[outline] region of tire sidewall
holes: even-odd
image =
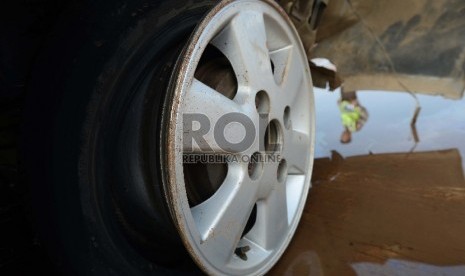
[[[165,35],[180,21],[193,17],[199,20],[202,13],[207,11],[213,1],[104,1],[97,4],[85,3],[71,6],[62,16],[39,57],[29,87],[29,94],[25,109],[22,144],[27,179],[31,184],[35,221],[43,240],[49,245],[50,251],[61,270],[71,274],[90,275],[133,275],[170,272],[142,256],[127,243],[122,235],[111,226],[105,206],[112,203],[110,193],[99,175],[99,165],[102,161],[102,151],[96,146],[104,133],[111,114],[104,106],[125,91],[118,87],[125,75],[129,63],[137,71],[138,61],[133,61],[142,46],[152,42],[152,51],[161,51],[170,44],[159,36]]]

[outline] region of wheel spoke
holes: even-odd
[[[287,142],[285,146],[283,155],[287,162],[288,166],[288,174],[305,174],[307,170],[306,165],[309,157],[304,153],[308,153],[308,148],[310,144],[310,139],[308,135],[302,132],[294,130],[290,133],[289,142]]]
[[[268,49],[266,43],[266,34],[263,14],[251,11],[245,11],[234,17],[231,21],[211,43],[220,50],[228,59],[232,64],[240,85],[253,85],[253,81],[260,80],[255,76],[265,77],[271,79],[271,66]]]
[[[289,68],[288,63],[289,63],[290,55],[292,51],[293,46],[286,46],[286,47],[270,52],[270,57],[273,62],[274,68],[274,74],[275,80],[278,85],[282,84]]]
[[[237,152],[238,150],[233,147],[219,147],[214,136],[214,127],[219,119],[226,114],[237,113],[242,113],[241,107],[235,102],[229,99],[200,81],[194,79],[190,89],[186,94],[183,106],[183,123],[185,138],[183,141],[184,152],[206,152],[213,151],[217,153],[226,152]],[[240,135],[243,127],[237,124],[232,124],[225,131],[225,136],[233,140],[236,135]],[[199,129],[195,129],[194,122],[200,123]]]
[[[288,99],[289,103],[293,103],[296,98],[300,93],[303,86],[304,77],[303,74],[305,74],[304,69],[298,59],[299,58],[296,52],[298,50],[293,47],[291,48],[287,48],[288,57],[286,62],[286,66],[284,70],[281,84],[282,86],[282,90],[285,94],[287,99]]]
[[[288,217],[288,221],[290,225],[295,216],[298,208],[301,203],[300,200],[305,191],[304,192],[305,182],[305,175],[288,175],[286,182],[286,193],[288,205],[287,204]]]
[[[286,191],[286,187],[285,183],[277,183],[275,187],[266,199],[257,202],[258,211],[257,214],[257,219],[254,227],[247,237],[248,238],[266,250],[271,250],[277,246],[283,239],[288,228],[288,212]]]
[[[249,182],[245,180],[244,173],[240,173],[241,169],[239,164],[232,165],[224,182],[218,191],[208,200],[192,208],[191,211],[201,236],[201,245],[206,253],[214,258],[221,259],[223,263],[227,263],[230,259],[241,236],[246,223],[256,201],[257,187]]]

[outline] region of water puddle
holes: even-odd
[[[416,101],[410,94],[398,92],[361,91],[347,99],[351,105],[341,107],[339,90],[333,93],[316,91],[317,130],[313,184],[300,225],[291,244],[281,260],[271,272],[272,275],[409,275],[413,274],[430,275],[465,275],[465,99],[454,100],[436,96],[417,95],[421,108],[415,127],[410,124],[415,111]],[[358,109],[359,114],[346,114],[347,109],[351,112]],[[354,118],[363,119],[361,124],[354,122]],[[341,117],[341,110],[345,115],[345,119]]]

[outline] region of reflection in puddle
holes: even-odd
[[[359,155],[400,152],[423,151],[457,148],[463,157],[465,154],[465,98],[461,100],[451,100],[436,96],[417,95],[421,106],[421,111],[416,124],[419,142],[415,142],[410,123],[416,107],[416,102],[409,93],[369,91],[357,92],[357,100],[368,110],[369,118],[361,130],[352,134],[352,141],[346,145],[340,143],[341,133],[344,129],[341,122],[340,113],[337,103],[341,97],[339,92],[329,93],[320,90],[316,92],[317,136],[315,152],[317,158],[330,156],[331,151],[338,151],[343,157]]]
[[[313,185],[300,225],[290,246],[276,267],[271,271],[271,275],[342,275],[401,274],[439,275],[453,273],[465,275],[465,124],[465,100],[450,100],[435,96],[418,95],[422,110],[416,124],[417,141],[410,125],[416,106],[415,100],[407,93],[368,91],[357,92],[357,100],[367,111],[369,115],[362,128],[351,133],[351,143],[341,144],[341,134],[344,130],[339,106],[340,94],[316,91],[317,131]],[[317,268],[309,269],[308,264],[316,264]]]

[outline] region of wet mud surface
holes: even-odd
[[[436,96],[417,95],[422,109],[414,129],[410,123],[416,106],[414,98],[407,93],[363,91],[357,93],[358,102],[365,107],[369,115],[368,120],[358,132],[352,133],[352,141],[344,145],[340,141],[343,128],[338,107],[339,92],[330,93],[318,90],[316,94],[317,122],[317,135],[312,187],[301,221],[294,238],[289,247],[269,275],[465,275],[465,100],[451,100]]]

